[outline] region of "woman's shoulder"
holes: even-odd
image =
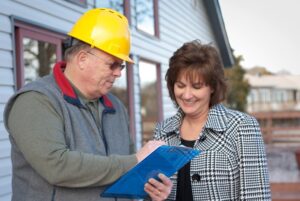
[[[220,105],[221,110],[225,111],[222,113],[226,114],[227,118],[230,123],[230,121],[243,122],[255,122],[257,121],[255,117],[250,114],[246,112],[241,111],[234,109],[232,109],[223,105]]]
[[[232,109],[222,104],[218,104],[218,105],[213,106],[210,111],[210,116],[219,120],[217,121],[224,121],[225,124],[231,122],[237,122],[252,121],[256,121],[255,117],[250,114],[238,110]]]

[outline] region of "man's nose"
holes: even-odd
[[[120,68],[115,68],[113,71],[113,75],[116,77],[121,77],[122,73],[122,69]]]

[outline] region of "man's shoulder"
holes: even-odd
[[[48,75],[41,78],[38,78],[38,79],[27,84],[18,91],[20,91],[33,90],[33,89],[38,90],[46,90],[50,88],[52,86],[56,85],[54,77],[52,75]]]
[[[11,105],[15,103],[17,101],[22,103],[23,102],[30,102],[34,103],[41,102],[50,102],[51,97],[55,96],[60,96],[60,93],[55,86],[55,85],[53,77],[49,76],[45,76],[45,77],[39,79],[35,81],[31,82],[27,84],[15,93],[10,99],[7,104],[7,105]],[[57,97],[56,98],[53,99],[57,99]]]
[[[18,95],[15,99],[17,100],[15,101],[30,102],[39,101],[43,101],[48,100],[47,96],[44,94],[37,91],[29,90],[31,91],[25,91],[22,93],[18,94]]]

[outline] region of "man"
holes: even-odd
[[[130,35],[127,20],[122,14],[110,9],[92,9],[84,14],[76,23],[70,33],[69,47],[65,51],[65,62],[58,62],[53,69],[53,73],[27,85],[20,90],[9,100],[4,113],[6,127],[9,133],[12,147],[13,184],[13,191],[12,200],[40,201],[51,200],[75,201],[88,200],[94,201],[103,199],[99,195],[107,185],[113,182],[159,146],[164,143],[160,141],[152,141],[148,143],[138,152],[134,154],[134,146],[130,139],[127,114],[121,102],[109,92],[115,80],[121,76],[122,61],[133,62],[129,57],[130,45]],[[166,199],[172,186],[171,180],[160,173],[161,182],[151,179],[145,186],[145,190],[153,200],[161,200]]]

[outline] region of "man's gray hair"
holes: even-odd
[[[64,59],[65,61],[69,61],[72,56],[77,53],[81,50],[88,49],[92,47],[88,44],[84,42],[74,38],[70,37],[64,41],[64,46],[65,50],[64,55]]]

